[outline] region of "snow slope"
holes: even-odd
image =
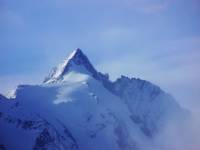
[[[179,106],[173,98],[158,87],[146,81],[142,80],[123,76],[112,83],[108,78],[108,76],[96,71],[87,58],[80,49],[76,49],[64,62],[53,69],[49,76],[45,78],[44,82],[40,85],[21,85],[16,89],[15,94],[9,98],[0,95],[0,149],[17,150],[26,150],[30,149],[39,150],[45,149],[56,150],[74,150],[78,149],[83,150],[102,150],[106,149],[119,150],[139,150],[144,143],[151,143],[151,141],[162,128],[169,118],[175,118],[180,115],[185,117],[186,111]]]

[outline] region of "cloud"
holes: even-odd
[[[144,150],[148,149],[149,150],[199,150],[200,146],[199,140],[200,138],[199,124],[200,126],[199,117],[198,119],[191,116],[191,118],[186,119],[186,117],[183,121],[181,118],[176,118],[176,120],[168,120],[166,124],[160,128],[162,129],[159,132],[150,143],[147,143],[143,142],[142,147],[141,149]]]
[[[190,118],[184,120],[184,121],[179,118],[178,118],[175,120],[169,120],[168,125],[167,123],[161,133],[156,137],[154,141],[155,145],[158,149],[167,150],[199,150],[200,146],[199,139],[200,141],[200,129],[199,131],[200,122],[199,117],[198,117],[193,114],[191,114]]]

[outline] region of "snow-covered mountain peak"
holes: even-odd
[[[85,55],[80,48],[76,48],[78,49],[73,50],[71,54],[70,54],[66,60],[68,60],[69,62],[69,60],[73,61],[77,63],[80,63],[84,61],[85,59],[85,61],[89,59],[85,56]]]
[[[71,72],[76,72],[80,74],[86,74],[95,77],[99,76],[98,75],[98,73],[92,65],[87,57],[82,51],[82,50],[78,48],[72,52],[67,59],[64,60],[63,63],[59,64],[57,67],[53,68],[50,74],[44,81],[44,83],[52,83],[57,82],[64,81],[66,75],[67,75]]]
[[[6,97],[0,94],[0,149],[9,149],[13,150],[17,149],[24,150],[30,149],[39,150],[43,149],[58,150],[66,149],[69,150],[84,150],[89,149],[100,150],[104,149],[121,150],[158,149],[163,149],[154,146],[154,141],[165,128],[166,123],[167,125],[172,120],[177,120],[177,126],[181,126],[187,115],[185,109],[181,108],[177,102],[168,94],[163,91],[157,86],[147,81],[141,79],[122,76],[115,81],[110,81],[107,74],[106,75],[96,71],[84,53],[79,49],[75,49],[64,62],[53,69],[42,85],[19,85],[11,94]]]
[[[81,49],[79,48],[75,49],[69,56],[68,59],[72,59],[74,57],[79,54],[80,56],[80,54],[83,55],[83,53]]]

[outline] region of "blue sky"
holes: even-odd
[[[0,63],[1,67],[0,72],[0,92],[5,94],[5,91],[14,87],[18,84],[27,83],[40,83],[47,74],[51,68],[59,63],[74,49],[78,47],[82,49],[88,56],[96,68],[103,72],[109,72],[112,79],[114,79],[122,74],[137,77],[151,81],[170,93],[183,105],[194,109],[200,107],[200,68],[200,4],[200,0],[106,0],[97,1],[93,0],[0,0]]]

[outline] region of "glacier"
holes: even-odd
[[[90,150],[137,150],[144,149],[144,145],[151,145],[152,149],[156,149],[152,144],[154,139],[162,130],[169,121],[178,119],[177,123],[181,124],[180,120],[184,120],[189,116],[189,112],[180,106],[172,96],[164,91],[159,87],[147,81],[137,78],[130,78],[123,75],[115,81],[109,80],[109,75],[97,71],[93,66],[85,54],[78,48],[71,53],[68,58],[56,67],[54,67],[50,73],[40,85],[19,85],[11,96],[0,95],[0,149],[17,150],[47,150]]]

